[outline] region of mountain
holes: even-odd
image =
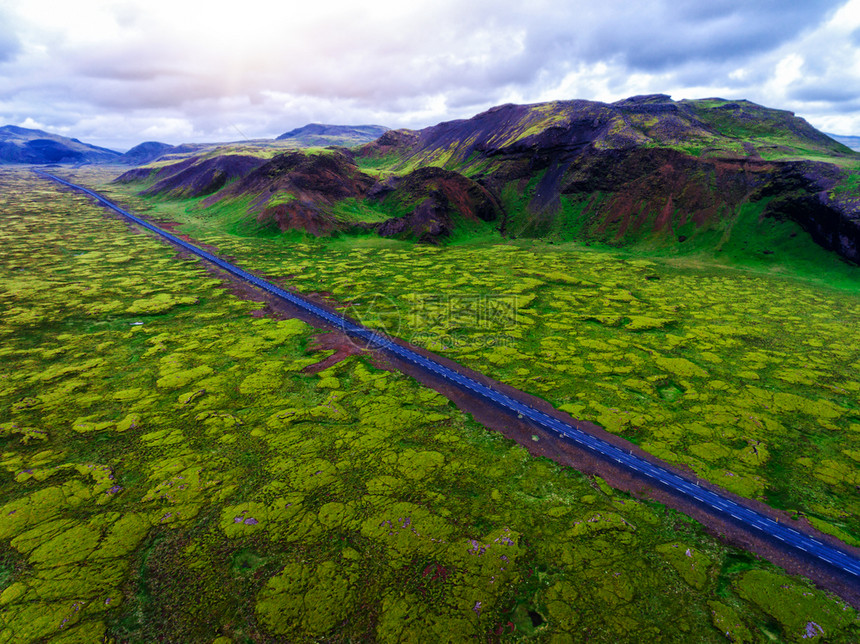
[[[151,141],[139,144],[135,146],[122,155],[118,160],[121,163],[131,165],[141,165],[149,163],[156,160],[163,155],[175,150],[177,147],[164,143]]]
[[[471,118],[443,123],[420,130],[393,130],[354,150],[295,151],[261,162],[251,173],[208,193],[204,204],[232,208],[232,217],[272,230],[304,229],[316,235],[351,230],[438,243],[462,235],[495,230],[507,237],[543,238],[549,241],[590,240],[612,244],[666,248],[678,253],[694,249],[733,255],[772,255],[810,239],[850,260],[860,262],[860,199],[857,192],[860,155],[814,128],[791,112],[764,107],[744,100],[707,99],[674,101],[666,95],[647,95],[608,104],[582,100],[496,107]],[[160,192],[154,183],[169,167],[147,178],[143,190]],[[210,160],[203,155],[191,160],[190,166],[204,172]]]
[[[216,151],[223,144],[189,143],[177,145],[172,145],[160,142],[145,142],[135,146],[122,155],[116,162],[128,165],[144,165],[160,160],[177,162],[195,155]]]
[[[831,138],[856,151],[860,151],[860,136],[856,136],[842,135],[832,134],[828,133],[827,135]]]
[[[100,163],[117,161],[121,155],[115,151],[87,144],[75,139],[52,134],[39,130],[7,125],[0,128],[0,164],[5,164]]]
[[[273,140],[253,140],[230,143],[212,143],[186,144],[174,146],[158,142],[144,142],[132,148],[118,159],[119,163],[131,165],[145,165],[169,155],[171,159],[177,161],[208,153],[217,154],[219,150],[238,146],[250,148],[258,151],[268,148],[279,150],[285,150],[298,148],[335,146],[352,147],[373,141],[389,129],[385,127],[374,125],[353,126],[310,124],[281,135]]]
[[[301,147],[316,147],[339,146],[350,147],[370,142],[376,139],[390,129],[386,127],[377,125],[362,125],[354,126],[315,124],[309,124],[299,128],[295,129],[278,136],[276,140],[294,142]]]
[[[718,252],[745,245],[749,252],[769,253],[787,240],[770,235],[773,224],[792,220],[820,244],[854,261],[860,261],[860,206],[856,186],[860,155],[817,130],[791,112],[768,108],[743,100],[708,99],[675,101],[664,95],[637,96],[610,104],[588,101],[563,101],[530,105],[502,105],[466,120],[447,122],[418,131],[394,130],[356,151],[361,164],[386,172],[403,173],[428,164],[454,170],[478,181],[504,201],[505,215],[498,224],[506,236],[597,240],[618,245],[639,244],[670,246],[684,243]],[[797,233],[781,225],[779,235]],[[758,232],[742,240],[740,230]]]
[[[561,160],[588,153],[640,149],[670,149],[696,157],[773,159],[808,156],[810,152],[824,156],[853,154],[851,150],[820,132],[790,112],[762,107],[751,102],[716,99],[673,101],[667,95],[649,95],[629,98],[610,104],[583,100],[524,105],[504,105],[493,108],[470,119],[447,122],[418,131],[400,130],[390,132],[362,150],[362,156],[381,158],[393,153],[397,158],[388,160],[386,167],[396,170],[429,164],[468,169],[483,164],[488,160],[501,161],[524,156]]]

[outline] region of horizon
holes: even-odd
[[[236,139],[189,141],[181,141],[174,143],[150,139],[140,141],[127,148],[104,148],[123,155],[139,145],[150,143],[167,143],[174,146],[191,145],[211,146],[228,145],[260,141],[274,141],[281,135],[313,125],[348,127],[389,127],[382,124],[362,123],[325,123],[318,121],[312,121],[278,134],[267,137],[258,137],[243,139]],[[97,145],[70,134],[68,135],[37,128],[29,128],[15,124],[7,123],[0,125],[0,129],[8,126],[35,131],[41,131],[47,134],[66,137],[90,145]],[[860,134],[850,134],[820,131],[824,134],[831,137],[860,138]],[[713,99],[742,101],[747,99],[740,98],[734,99],[725,99],[721,97],[700,97],[692,99],[686,97],[672,101]],[[436,122],[414,129],[418,130],[424,127],[433,127],[447,121]],[[570,100],[591,100],[589,99],[556,99],[561,101]],[[764,105],[761,107],[782,109],[777,107]],[[498,106],[490,106],[489,110]],[[803,118],[801,114],[794,115]],[[478,113],[471,115],[476,117]],[[399,128],[388,128],[392,130]]]
[[[609,0],[598,7],[578,3],[560,8],[544,1],[526,10],[515,3],[478,0],[463,8],[450,1],[401,5],[379,2],[361,8],[343,0],[326,0],[301,10],[259,1],[240,12],[226,4],[215,4],[204,16],[187,0],[104,2],[93,0],[58,7],[45,0],[12,0],[0,8],[0,123],[41,130],[119,151],[149,140],[177,144],[269,139],[312,122],[332,124],[380,124],[393,129],[419,129],[445,121],[467,118],[498,104],[583,99],[610,103],[634,95],[661,93],[685,98],[722,97],[792,111],[820,130],[843,136],[860,135],[860,100],[850,88],[860,86],[860,0],[815,0],[796,7],[770,0],[754,5],[732,0],[705,7],[692,0],[671,5],[664,0],[649,0],[630,12],[619,0]]]

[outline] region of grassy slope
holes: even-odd
[[[306,352],[311,330],[300,322],[251,318],[255,304],[234,299],[192,261],[178,261],[173,249],[110,218],[80,196],[65,194],[29,175],[2,173],[2,236],[3,360],[0,367],[0,516],[0,641],[96,641],[105,636],[125,641],[243,642],[326,637],[384,641],[502,636],[507,640],[569,636],[590,641],[698,641],[787,639],[798,642],[814,622],[832,643],[854,641],[860,632],[856,613],[811,587],[716,541],[684,517],[613,492],[604,484],[537,458],[469,421],[439,396],[398,375],[379,371],[355,357],[317,375],[301,374],[302,367],[325,356]],[[380,252],[402,267],[410,246],[390,243],[374,248],[350,240],[331,245],[333,269],[347,251],[353,261],[381,260]],[[225,252],[259,252],[258,260],[285,262],[267,252],[274,245],[306,255],[306,245],[218,235]],[[440,257],[429,250],[415,258],[415,269]],[[321,258],[315,248],[305,268]]]
[[[805,122],[795,118],[788,112],[765,107],[746,101],[729,101],[721,99],[682,100],[681,103],[690,106],[696,116],[726,139],[751,144],[763,158],[771,160],[778,159],[805,159],[822,160],[827,162],[856,164],[857,156],[850,149],[815,130]],[[712,144],[717,150],[738,151],[737,146],[732,146],[726,141],[715,139]],[[732,109],[721,109],[727,105],[737,106]]]
[[[594,213],[607,194],[596,193],[584,198],[561,197],[559,211],[543,216],[529,212],[528,206],[541,179],[539,173],[521,190],[511,184],[502,191],[502,200],[507,214],[506,239],[539,238],[535,243],[580,244],[584,241],[592,246],[615,251],[622,255],[665,258],[680,262],[720,265],[760,273],[794,276],[816,283],[854,291],[857,287],[858,273],[856,266],[821,248],[793,221],[780,221],[762,216],[768,200],[742,205],[736,212],[726,216],[714,227],[697,229],[691,221],[685,226],[675,226],[672,234],[627,236],[610,244],[592,236],[590,230],[594,223]],[[858,175],[853,175],[836,193],[850,192],[857,193]],[[684,242],[677,242],[680,236],[685,236]],[[497,236],[497,242],[507,241]]]

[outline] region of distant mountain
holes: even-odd
[[[840,135],[829,133],[826,134],[831,138],[856,151],[860,152],[860,136]]]
[[[165,143],[151,141],[140,144],[132,148],[122,155],[118,160],[121,163],[131,165],[141,165],[149,163],[168,153],[174,151],[176,147]]]
[[[83,143],[77,139],[64,137],[39,130],[7,125],[0,128],[0,164],[10,164],[95,163],[116,162],[121,156],[119,152]]]
[[[129,165],[144,165],[157,160],[166,161],[179,161],[197,155],[222,151],[226,154],[234,154],[237,148],[247,149],[254,154],[268,148],[279,150],[298,148],[339,146],[344,147],[353,147],[371,142],[390,129],[376,125],[343,126],[338,125],[310,124],[281,135],[275,139],[259,139],[239,141],[228,143],[195,143],[172,146],[164,143],[151,141],[142,143],[134,147],[120,157],[116,162]]]
[[[354,126],[315,124],[309,124],[299,128],[295,129],[278,136],[276,140],[292,141],[301,147],[316,147],[339,146],[350,147],[372,142],[390,129],[386,127],[377,125],[362,125]]]

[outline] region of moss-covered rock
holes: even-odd
[[[354,566],[344,562],[325,561],[315,566],[300,564],[288,564],[276,575],[268,581],[257,597],[255,608],[257,616],[268,631],[276,635],[298,637],[304,636],[319,637],[325,635],[353,612],[356,593],[357,576]]]
[[[710,562],[707,556],[695,549],[680,542],[661,544],[656,549],[690,586],[700,590],[704,588],[708,581]]]
[[[738,578],[733,584],[740,596],[756,605],[776,620],[781,626],[783,635],[787,640],[799,642],[808,639],[818,639],[822,641],[838,641],[839,636],[850,626],[856,627],[858,622],[857,613],[851,608],[810,585],[801,583],[790,578],[763,570],[750,570]]]

